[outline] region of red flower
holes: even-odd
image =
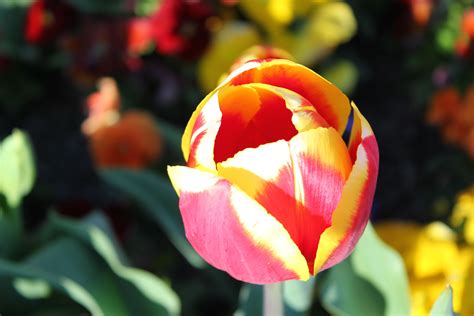
[[[203,52],[209,43],[210,35],[209,31],[206,27],[205,22],[212,15],[213,11],[208,2],[202,1],[170,0],[164,0],[159,9],[153,17],[153,23],[154,27],[153,31],[156,42],[157,51],[166,55],[177,55],[183,58],[192,60],[198,58]]]
[[[128,26],[128,49],[129,53],[133,54],[138,55],[142,53],[148,49],[151,45],[153,41],[153,28],[152,19],[148,18],[136,18],[129,21]]]
[[[60,1],[56,0],[55,1],[43,0],[34,0],[28,10],[26,20],[24,35],[27,41],[33,44],[37,44],[49,41],[58,36],[66,27],[68,25],[72,24],[73,20],[73,12],[71,8]]]
[[[46,25],[45,16],[45,0],[36,0],[31,6],[28,11],[27,16],[27,21],[26,25],[25,36],[28,42],[33,43],[39,42],[44,31]]]

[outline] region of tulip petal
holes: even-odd
[[[254,88],[258,91],[264,90],[271,92],[280,97],[285,101],[286,107],[289,110],[293,113],[292,118],[292,122],[295,128],[300,132],[319,127],[331,127],[317,111],[309,101],[300,95],[290,90],[265,84],[257,83],[253,84],[243,85],[244,86],[249,86]]]
[[[215,95],[215,91],[208,94],[199,104],[189,120],[182,137],[181,147],[184,155],[185,161],[188,161],[190,153],[191,142],[192,134],[195,129],[195,126],[199,115],[204,105],[208,103],[210,99]]]
[[[338,133],[332,128],[318,128],[295,135],[289,142],[281,141],[243,150],[228,160],[217,165],[218,174],[227,179],[257,201],[284,226],[305,257],[312,272],[315,257],[320,235],[331,223],[331,216],[339,201],[343,186],[349,173],[352,164],[345,144]]]
[[[348,98],[336,87],[325,79],[308,68],[288,60],[278,59],[262,62],[254,61],[249,65],[244,64],[246,70],[237,69],[235,73],[230,75],[222,84],[239,85],[251,83],[263,83],[288,89],[297,93],[304,97],[312,104],[325,120],[341,134],[344,132],[350,111],[350,106]]]
[[[354,104],[354,117],[360,119],[361,125],[361,133],[362,141],[358,147],[357,152],[357,158],[348,179],[342,191],[341,199],[332,217],[332,226],[325,230],[321,237],[315,263],[314,271],[318,271],[326,269],[338,263],[348,256],[361,236],[368,221],[372,204],[377,179],[379,154],[377,143],[369,124]]]
[[[292,123],[292,112],[285,105],[285,100],[278,95],[270,91],[261,89],[256,89],[249,85],[243,86],[229,86],[223,87],[218,91],[219,99],[219,105],[222,112],[222,122],[215,140],[214,155],[214,161],[220,162],[232,157],[236,153],[246,148],[255,148],[262,144],[269,143],[282,139],[288,140],[298,133]]]
[[[203,169],[211,172],[215,171],[214,154],[213,156],[215,139],[221,125],[222,115],[219,106],[219,102],[218,93],[212,95],[203,106],[201,110],[197,115],[192,130],[191,137],[189,143],[189,153],[187,161],[187,166]],[[183,137],[183,144],[184,142],[184,135]]]
[[[180,196],[180,207],[187,238],[197,252],[212,265],[227,272],[235,278],[243,281],[260,284],[270,283],[293,279],[308,280],[309,273],[306,261],[284,227],[259,204],[226,180],[207,172],[180,166],[168,167],[168,172],[174,186]]]
[[[357,150],[362,140],[362,128],[361,117],[362,116],[358,115],[353,115],[353,119],[351,131],[348,145],[349,153],[353,162],[355,162],[357,157]],[[354,110],[354,114],[356,110],[353,108],[356,108],[355,104],[352,101],[351,105]]]

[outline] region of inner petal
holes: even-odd
[[[241,85],[251,83],[262,83],[278,87],[282,87],[295,92],[307,99],[316,108],[318,112],[328,123],[342,134],[346,126],[348,117],[351,109],[348,98],[335,86],[317,74],[305,67],[287,60],[277,59],[262,63],[258,66],[250,68],[230,78],[229,85]]]
[[[232,157],[238,152],[246,148],[255,148],[263,144],[270,143],[280,140],[289,140],[298,133],[292,122],[292,112],[286,108],[285,100],[280,96],[267,90],[259,89],[255,89],[249,86],[230,86],[222,88],[219,92],[219,106],[222,113],[222,118],[220,127],[215,141],[214,150],[214,161],[217,163]]]
[[[332,214],[340,199],[342,188],[351,169],[352,164],[345,143],[334,129],[318,128],[297,135],[288,142],[281,141],[243,150],[230,159],[217,165],[219,175],[229,180],[258,202],[283,225],[306,259],[311,273],[313,272],[315,258],[321,234],[331,225]]]

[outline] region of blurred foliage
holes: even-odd
[[[405,236],[418,254],[438,254],[446,250],[471,248],[474,210],[469,189],[474,183],[474,164],[468,150],[471,143],[463,126],[462,135],[465,143],[462,147],[449,140],[449,130],[428,124],[436,93],[449,87],[465,97],[474,84],[474,43],[461,26],[466,11],[474,6],[473,0],[399,0],[389,1],[367,0],[333,1],[330,11],[325,1],[240,1],[98,0],[0,0],[0,250],[0,313],[7,315],[233,315],[261,315],[262,306],[262,286],[243,284],[206,265],[186,240],[179,213],[178,199],[166,176],[166,165],[183,164],[180,138],[185,125],[196,105],[245,50],[255,44],[281,46],[293,53],[294,58],[324,75],[348,94],[362,110],[373,127],[380,149],[380,173],[372,216],[375,227],[382,220],[404,220],[422,227],[436,220],[448,224],[451,238],[447,247],[432,245],[436,239],[392,232],[382,243],[370,225],[353,254],[345,261],[307,282],[289,281],[282,286],[286,315],[395,315],[413,312],[413,293],[422,293],[431,306],[439,294],[430,314],[451,315],[461,300],[456,281],[441,274],[432,277],[440,282],[413,289],[414,271],[397,245]],[[151,117],[159,132],[161,150],[152,162],[134,169],[126,166],[98,166],[91,156],[91,136],[81,132],[82,122],[98,113],[107,113],[104,128],[118,123],[128,110],[139,110]],[[115,79],[120,100],[111,113],[104,104],[87,102],[96,91],[96,82],[105,76]],[[446,254],[447,261],[432,258],[415,260],[419,271],[439,261],[459,270],[461,258]],[[464,110],[474,106],[463,97]],[[121,141],[114,150],[128,150]],[[472,112],[458,116],[466,122]],[[474,273],[467,271],[465,285]],[[454,285],[441,293],[448,281]],[[463,313],[468,306],[454,311]]]
[[[370,223],[349,259],[331,269],[328,273],[327,279],[322,284],[322,302],[330,312],[340,315],[401,315],[410,313],[410,303],[407,277],[403,262],[398,254],[379,239]]]

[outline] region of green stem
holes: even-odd
[[[267,284],[263,286],[263,316],[283,316],[284,314],[283,302],[282,291],[282,283],[274,283],[272,284]]]

